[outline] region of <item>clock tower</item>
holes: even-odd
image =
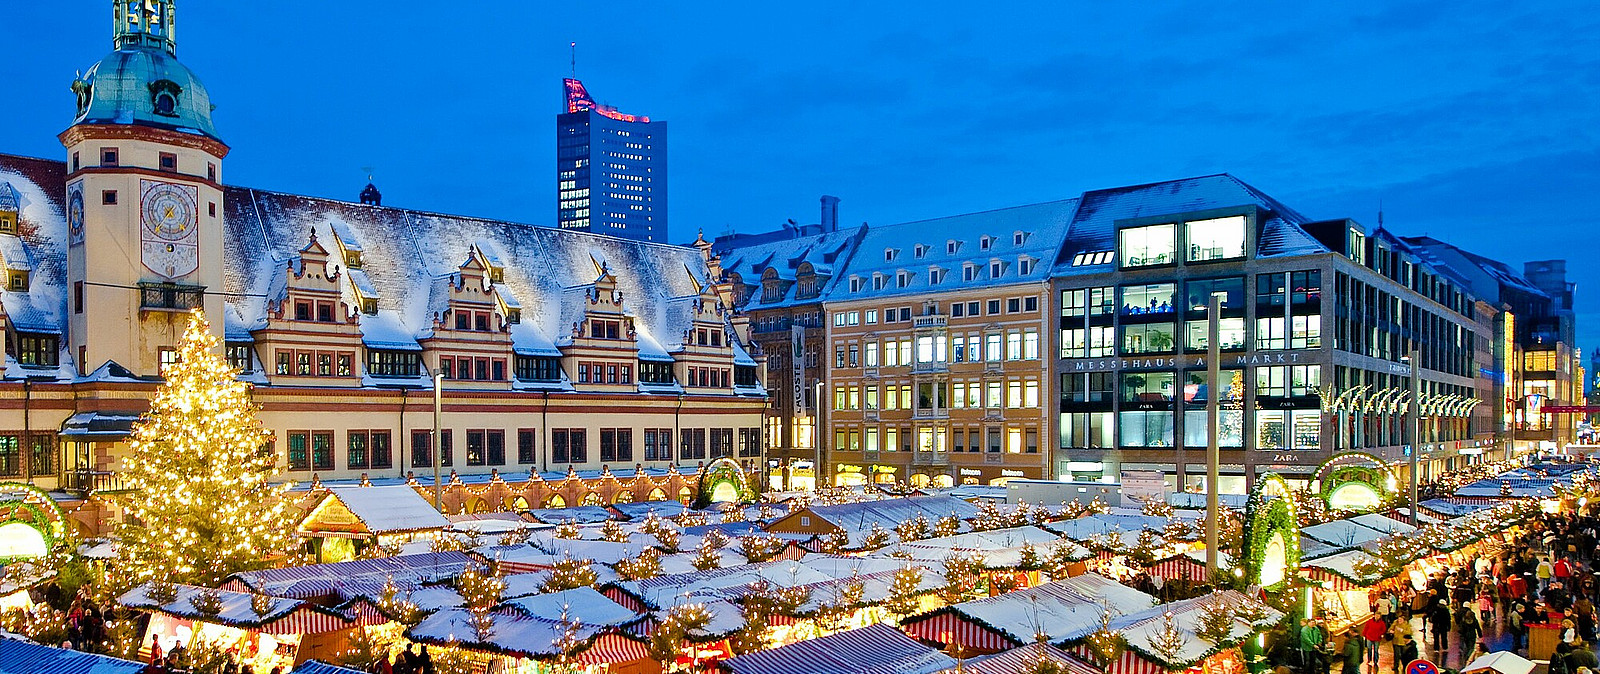
[[[229,150],[212,127],[210,98],[201,82],[176,59],[174,0],[113,0],[115,49],[72,83],[77,105],[74,124],[58,136],[68,153],[67,202],[69,226],[67,311],[69,351],[80,374],[88,374],[111,360],[137,375],[159,375],[163,363],[174,357],[191,309],[203,308],[220,338],[223,328],[222,217],[221,162]]]

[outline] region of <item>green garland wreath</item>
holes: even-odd
[[[1247,502],[1242,544],[1244,568],[1247,582],[1259,582],[1267,546],[1275,534],[1281,534],[1284,547],[1285,567],[1283,580],[1263,588],[1270,591],[1285,588],[1298,572],[1300,556],[1298,520],[1291,490],[1280,476],[1269,472],[1259,476]],[[1281,494],[1275,498],[1267,499],[1268,485],[1276,485]]]
[[[1333,510],[1332,498],[1338,489],[1347,484],[1356,483],[1371,487],[1379,498],[1381,510],[1382,504],[1393,500],[1396,495],[1388,486],[1392,476],[1387,470],[1363,465],[1346,465],[1333,468],[1322,481],[1319,497]]]
[[[0,482],[0,493],[15,492],[25,492],[36,497],[38,503],[31,503],[24,498],[8,498],[0,501],[0,510],[9,511],[6,519],[0,524],[13,522],[20,523],[35,529],[41,534],[48,549],[53,550],[64,540],[62,536],[65,516],[62,510],[48,494],[39,488],[24,483],[8,482]],[[0,565],[12,563],[20,560],[7,557],[0,557]]]

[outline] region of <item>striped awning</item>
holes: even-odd
[[[1309,578],[1315,581],[1328,583],[1331,589],[1339,591],[1360,590],[1362,586],[1326,569],[1314,567],[1307,567],[1306,571]]]
[[[1158,562],[1146,568],[1146,573],[1151,576],[1158,577],[1168,581],[1182,579],[1198,582],[1205,580],[1206,572],[1205,566],[1187,555],[1178,555]]]
[[[901,629],[911,636],[926,642],[944,645],[957,644],[967,654],[1000,652],[1021,645],[1001,633],[952,612],[937,612],[924,619],[913,619],[902,622]]]
[[[354,623],[342,616],[302,606],[285,617],[263,625],[255,631],[276,635],[292,635],[317,634],[340,631],[353,627]]]
[[[632,662],[637,660],[650,658],[648,642],[623,634],[613,632],[600,635],[591,646],[576,655],[576,659],[579,664],[590,665],[608,665]]]

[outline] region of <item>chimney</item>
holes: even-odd
[[[838,214],[838,205],[840,200],[837,196],[823,195],[821,198],[821,228],[824,233],[837,231],[838,222],[837,218]]]

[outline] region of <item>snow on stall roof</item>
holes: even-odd
[[[559,621],[564,609],[569,618],[593,626],[616,626],[635,620],[639,614],[624,607],[589,586],[549,593],[521,597],[504,602],[504,606],[514,609],[528,617]]]
[[[452,608],[432,613],[405,633],[411,640],[438,646],[464,647],[475,650],[484,650],[527,657],[547,657],[562,653],[556,644],[564,638],[569,627],[578,641],[585,641],[597,635],[604,627],[586,624],[570,626],[558,621],[527,617],[512,610],[495,611],[493,625],[482,638],[472,625],[470,612],[462,609]]]
[[[955,670],[946,670],[946,674],[961,672],[972,674],[1015,674],[1031,671],[1042,660],[1055,663],[1064,674],[1101,674],[1101,670],[1069,655],[1064,651],[1049,644],[1034,642],[995,654],[975,657],[965,661],[962,667]]]
[[[462,551],[445,551],[322,564],[266,569],[233,574],[225,587],[243,586],[268,595],[301,599],[337,596],[342,602],[359,597],[377,598],[379,590],[391,579],[400,590],[409,590],[455,578],[464,570],[478,565]]]
[[[808,512],[839,527],[849,534],[853,543],[871,532],[874,523],[892,534],[895,526],[902,522],[915,519],[919,516],[927,518],[931,524],[939,518],[952,515],[964,520],[978,515],[978,507],[964,500],[949,496],[936,495],[861,501],[811,507]]]
[[[1049,642],[1058,643],[1080,639],[1098,628],[1102,614],[1109,610],[1114,617],[1147,609],[1157,603],[1154,597],[1097,574],[1090,573],[990,597],[960,603],[949,607],[948,612],[969,617],[991,627],[1024,644],[1035,641],[1035,634],[1045,634]]]
[[[1355,565],[1364,560],[1375,560],[1372,555],[1363,550],[1357,549],[1340,552],[1311,559],[1302,559],[1301,566],[1324,569],[1349,580],[1365,585],[1380,579],[1373,578],[1356,570]]]
[[[61,648],[40,645],[18,638],[9,638],[0,633],[0,672],[16,674],[38,673],[61,674],[141,674],[145,669],[145,663],[119,659],[108,656]]]
[[[148,583],[133,588],[118,598],[119,603],[130,608],[158,612],[185,618],[238,627],[258,627],[281,619],[302,608],[350,620],[349,616],[339,612],[296,599],[277,597],[268,597],[268,610],[258,614],[252,607],[252,593],[218,590],[222,609],[215,615],[202,614],[195,608],[192,600],[206,588],[175,583],[176,596],[171,602],[161,603],[150,596],[151,587]]]
[[[723,667],[734,674],[931,674],[956,667],[956,660],[932,648],[913,640],[897,629],[884,623],[876,623],[865,627],[798,642],[777,648],[740,655],[723,662]]]
[[[1331,545],[1347,547],[1360,545],[1387,537],[1387,533],[1370,528],[1351,520],[1335,520],[1301,528],[1301,534],[1322,541]]]
[[[1075,543],[1061,539],[1057,534],[1035,526],[971,532],[950,536],[895,543],[870,553],[874,557],[892,557],[933,564],[937,564],[954,552],[982,552],[985,565],[989,568],[1016,568],[1021,564],[1022,550],[1030,544],[1041,557],[1047,556],[1054,545],[1065,545],[1071,548],[1071,556],[1077,559],[1085,559],[1093,555],[1090,551]]]
[[[330,497],[336,498],[348,508],[373,533],[441,529],[449,526],[449,520],[440,513],[412,487],[403,485],[394,486],[336,487],[329,489]]]
[[[1155,606],[1113,619],[1110,625],[1112,629],[1121,631],[1129,648],[1142,657],[1172,669],[1183,669],[1219,647],[1232,646],[1260,629],[1276,623],[1285,615],[1269,606],[1262,605],[1266,618],[1259,623],[1252,625],[1236,617],[1229,635],[1217,643],[1199,635],[1199,625],[1205,602],[1209,601],[1208,595]],[[1165,629],[1164,615],[1169,612],[1173,614],[1176,627],[1185,635],[1182,646],[1171,660],[1163,663],[1160,649],[1153,647],[1151,639]],[[1223,590],[1231,602],[1260,602],[1254,598],[1234,590]]]

